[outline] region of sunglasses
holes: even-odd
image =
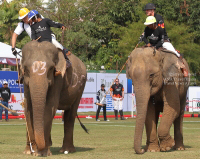
[[[120,81],[116,81],[114,82],[118,82]]]

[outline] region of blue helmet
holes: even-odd
[[[28,14],[28,22],[30,20],[34,17],[36,17],[36,19],[37,19],[36,15],[40,13],[39,12],[35,10],[31,10]]]

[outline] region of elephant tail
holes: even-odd
[[[89,131],[84,125],[83,125],[78,116],[78,113],[77,115],[77,119],[78,119],[81,126],[85,131],[85,132],[89,134],[88,130]]]

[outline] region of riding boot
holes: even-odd
[[[123,114],[123,110],[121,110],[119,111],[121,120],[125,120]]]
[[[71,63],[67,55],[66,55],[68,52],[68,48],[67,50],[64,46],[62,51],[64,56],[64,57],[66,60],[66,69],[70,67],[71,67]]]
[[[118,120],[118,110],[114,110],[115,116],[115,120]]]

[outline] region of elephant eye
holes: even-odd
[[[150,78],[153,78],[154,76],[154,74],[150,74]]]

